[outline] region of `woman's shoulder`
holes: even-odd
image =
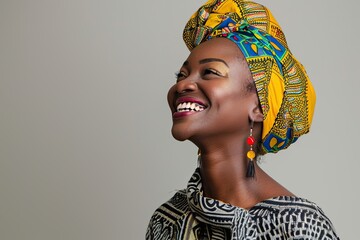
[[[291,233],[294,237],[301,238],[330,239],[338,239],[332,223],[321,208],[315,203],[304,198],[293,196],[278,196],[263,201],[255,205],[250,211],[253,216],[255,221],[264,223],[271,221],[273,225],[275,221],[278,225],[286,225],[287,229],[292,229]]]
[[[286,214],[290,216],[298,214],[302,215],[307,214],[311,214],[328,219],[322,209],[315,203],[305,198],[294,196],[277,196],[265,200],[255,205],[251,210],[252,212],[260,214],[272,213],[275,214]]]
[[[289,210],[296,210],[294,209],[301,210],[301,209],[305,210],[317,212],[318,211],[322,211],[320,207],[315,203],[305,198],[300,197],[296,196],[275,196],[277,197],[272,197],[264,200],[255,205],[252,209],[267,208],[274,210],[280,211]]]

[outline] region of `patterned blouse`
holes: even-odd
[[[191,178],[189,182],[186,190],[178,191],[172,198],[157,209],[151,218],[146,234],[146,240],[163,240],[168,239],[175,240],[190,240],[243,239],[327,239],[339,239],[336,234],[333,225],[320,208],[314,203],[302,198],[290,196],[280,196],[265,200],[257,204],[249,210],[237,207],[209,198],[203,196],[200,173],[198,168]]]

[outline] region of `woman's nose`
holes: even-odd
[[[180,81],[176,84],[176,92],[178,93],[182,93],[189,92],[197,90],[198,87],[196,82],[193,80],[189,79],[185,79]]]

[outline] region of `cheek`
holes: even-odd
[[[234,105],[243,105],[241,104],[240,104],[244,98],[244,92],[243,92],[241,87],[237,84],[223,84],[222,86],[218,86],[213,88],[212,93],[214,101],[215,99],[214,105],[218,108],[230,107]]]
[[[174,95],[176,90],[175,89],[175,85],[174,85],[168,90],[167,97],[167,101],[169,106],[171,107],[174,99]]]
[[[241,124],[241,125],[247,123],[248,117],[247,107],[249,104],[247,94],[242,90],[241,86],[237,85],[229,85],[225,87],[227,88],[222,88],[222,90],[216,89],[213,93],[217,100],[214,104],[214,107],[217,111],[217,113],[226,123],[231,125],[236,124],[236,125]]]

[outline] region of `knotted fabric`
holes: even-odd
[[[289,50],[283,31],[270,11],[265,7],[255,2],[242,0],[209,0],[195,12],[186,25],[183,34],[183,38],[190,51],[203,42],[218,37],[227,38],[236,44],[244,55],[255,83],[258,96],[264,117],[260,150],[262,154],[272,152],[274,153],[286,148],[301,136],[309,131],[315,106],[315,92],[303,66],[295,58]]]

